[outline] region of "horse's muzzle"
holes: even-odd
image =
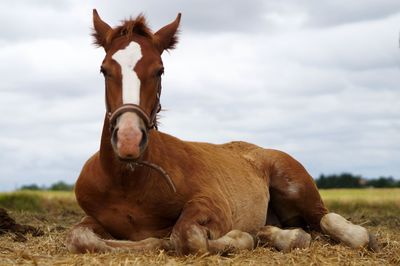
[[[120,115],[117,119],[115,125],[112,130],[112,134],[111,141],[113,148],[116,153],[117,157],[122,160],[126,160],[133,161],[139,159],[144,151],[147,145],[148,139],[147,134],[147,130],[144,122],[136,113],[132,112],[125,112]]]

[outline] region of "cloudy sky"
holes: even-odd
[[[400,86],[399,60],[400,0],[271,1],[261,0],[245,1],[180,0],[162,1],[112,1],[46,0],[0,1],[0,190],[11,190],[24,184],[48,184],[61,180],[71,183],[75,181],[85,160],[98,149],[104,110],[104,84],[98,69],[104,55],[103,49],[95,49],[90,38],[92,8],[97,8],[103,19],[113,26],[118,25],[120,20],[144,12],[152,28],[156,30],[174,19],[178,12],[182,12],[180,43],[177,49],[163,55],[165,70],[162,99],[164,109],[160,130],[184,139],[220,143],[232,140],[245,140],[262,146],[284,150],[302,162],[312,175],[350,172],[368,177],[389,176],[400,178]]]

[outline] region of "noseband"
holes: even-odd
[[[158,100],[157,103],[152,111],[152,112],[151,116],[148,116],[144,110],[138,105],[134,104],[123,104],[112,113],[111,112],[107,112],[108,118],[109,118],[110,128],[111,132],[115,127],[117,118],[121,115],[126,112],[133,112],[137,114],[144,122],[148,130],[155,128],[157,131],[156,117],[157,113],[161,110],[161,106]]]

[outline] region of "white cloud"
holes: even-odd
[[[114,1],[111,7],[108,1],[90,2],[82,5],[82,1],[44,2],[16,1],[9,5],[0,4],[1,25],[0,50],[2,81],[0,85],[0,151],[0,190],[11,189],[18,185],[30,183],[50,183],[61,179],[71,182],[75,180],[85,160],[98,149],[104,110],[104,91],[102,78],[98,73],[104,50],[90,46],[91,8],[97,7],[102,17],[112,25],[117,24],[119,20],[142,11],[148,15],[150,23],[156,29],[171,21],[179,10],[183,12],[181,39],[177,49],[163,55],[165,69],[162,100],[165,109],[160,129],[184,139],[219,143],[231,140],[246,140],[262,146],[282,149],[298,158],[313,175],[346,171],[372,177],[382,175],[400,176],[400,112],[398,28],[400,13],[395,13],[397,2],[386,1],[378,8],[373,1],[360,6],[346,3],[332,5],[304,1],[300,4],[266,1],[247,2],[237,1],[226,2],[196,1],[190,4],[180,0],[176,0],[167,4],[153,1],[139,4],[135,1]]]

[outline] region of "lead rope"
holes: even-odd
[[[171,190],[175,193],[176,193],[176,189],[175,185],[173,181],[165,170],[161,167],[153,163],[146,161],[140,161],[135,163],[136,166],[146,166],[157,171],[158,172],[164,177],[168,184]],[[161,111],[160,97],[161,91],[161,82],[159,82],[158,86],[158,90],[156,95],[157,99],[156,106],[153,110],[151,116],[151,120],[152,128],[154,128],[157,132],[158,130],[158,126],[156,122],[155,123],[157,114]]]
[[[165,170],[161,167],[157,165],[147,161],[141,161],[137,162],[132,162],[133,166],[146,166],[157,171],[158,173],[162,175],[167,182],[171,190],[175,193],[176,193],[176,188],[174,183],[170,177]]]

